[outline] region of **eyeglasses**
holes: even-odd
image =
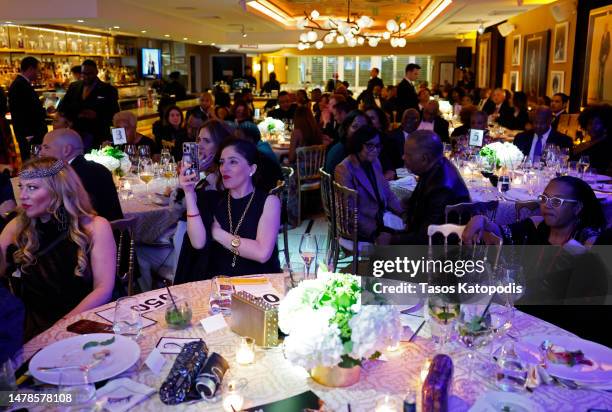
[[[550,197],[544,194],[542,194],[537,197],[537,202],[542,205],[549,205],[554,208],[558,208],[562,206],[565,202],[572,203],[578,203],[578,200],[570,199],[565,199],[557,197]]]
[[[364,145],[367,150],[369,151],[380,150],[382,146],[378,142],[378,144],[365,143]]]

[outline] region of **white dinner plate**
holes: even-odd
[[[607,383],[612,381],[612,349],[606,347],[597,343],[585,340],[575,337],[559,335],[534,335],[522,339],[531,354],[541,359],[539,347],[544,340],[548,340],[553,344],[564,348],[570,351],[580,350],[584,353],[585,358],[593,362],[593,365],[586,365],[582,364],[572,366],[547,362],[547,372],[553,376],[578,382],[588,384]]]
[[[110,350],[110,355],[90,370],[90,378],[92,382],[98,382],[114,377],[130,368],[140,358],[140,348],[136,342],[123,336],[105,333],[97,333],[74,336],[54,343],[44,348],[33,357],[29,366],[29,370],[32,376],[43,382],[55,385],[59,384],[60,372],[56,370],[48,371],[41,371],[38,367],[77,366],[89,365],[94,359],[92,354],[105,349]],[[92,341],[101,342],[114,338],[114,342],[105,346],[96,346],[83,349],[84,344]]]
[[[612,180],[611,176],[596,174],[591,174],[588,173],[584,176],[583,180],[589,183],[591,183],[603,181],[607,181]]]
[[[602,192],[605,193],[612,193],[612,184],[602,183],[590,183],[591,187],[596,191]]]
[[[536,403],[525,396],[520,394],[507,392],[492,391],[486,393],[480,397],[474,405],[470,408],[469,412],[495,412],[508,410],[514,412],[537,412],[545,410]]]

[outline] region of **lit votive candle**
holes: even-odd
[[[253,363],[255,358],[254,347],[254,339],[249,337],[242,337],[240,341],[237,346],[236,353],[236,363],[243,365],[247,365]]]
[[[387,351],[392,352],[398,351],[400,344],[399,340],[398,342],[393,343],[388,346],[387,347]]]
[[[239,393],[229,393],[223,396],[223,405],[224,411],[229,412],[234,412],[239,411],[242,409],[244,402],[243,396]]]
[[[375,412],[399,412],[399,407],[398,402],[394,399],[389,397],[389,395],[387,395],[382,399],[380,399],[377,403],[375,410]]]

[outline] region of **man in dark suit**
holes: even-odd
[[[58,111],[64,113],[73,123],[74,128],[82,138],[86,151],[93,147],[100,146],[102,142],[109,140],[111,136],[110,131],[114,114],[120,110],[118,102],[118,93],[116,88],[109,84],[101,81],[97,76],[98,70],[95,62],[91,60],[85,60],[82,64],[81,80],[71,83],[66,94],[59,104]]]
[[[20,72],[10,86],[8,94],[9,107],[11,115],[11,119],[19,147],[22,160],[28,159],[30,155],[30,144],[40,144],[47,131],[46,118],[46,113],[38,96],[31,83],[36,79],[40,71],[39,62],[36,58],[27,56],[21,62]]]
[[[417,130],[427,130],[435,132],[442,141],[446,143],[450,142],[449,135],[449,125],[447,121],[440,116],[438,101],[430,100],[423,109],[422,118]]]
[[[73,129],[57,129],[45,134],[41,149],[41,155],[53,157],[69,163],[80,178],[83,185],[90,197],[92,205],[98,214],[110,221],[124,218],[122,212],[112,174],[106,167],[98,163],[86,160],[83,154],[83,145],[81,137]]]
[[[553,116],[552,125],[551,123],[552,129],[556,131],[558,126],[560,116],[564,114],[568,114],[567,110],[567,106],[569,101],[569,96],[563,93],[557,93],[552,96],[551,102],[551,108]]]
[[[572,140],[567,136],[552,130],[551,124],[553,115],[551,109],[546,106],[541,106],[536,109],[532,130],[518,134],[515,138],[513,143],[517,146],[530,161],[535,162],[539,162],[542,153],[547,144],[552,144],[561,147],[572,149]]]
[[[379,86],[382,89],[384,86],[382,79],[378,77],[379,73],[379,69],[375,67],[373,68],[372,68],[370,73],[371,77],[368,81],[367,88],[369,90],[373,90],[375,86]]]
[[[414,83],[417,79],[419,75],[421,67],[413,63],[409,63],[405,69],[405,76],[397,87],[398,113],[403,113],[406,109],[411,108],[418,109],[418,101],[417,92]]]
[[[290,120],[293,121],[296,105],[291,103],[291,100],[288,92],[284,91],[279,93],[278,100],[279,108],[271,110],[267,115],[267,117],[271,117],[282,121],[286,121]]]
[[[443,156],[443,146],[439,137],[432,131],[417,131],[408,136],[405,146],[404,156],[405,166],[420,178],[408,204],[407,213],[406,231],[395,235],[381,234],[378,239],[379,244],[400,244],[404,245],[415,244],[424,245],[428,243],[427,227],[432,224],[443,224],[445,220],[445,206],[465,202],[470,202],[469,192],[461,176],[453,164]]]
[[[493,120],[501,124],[508,124],[512,123],[514,116],[514,110],[510,106],[506,100],[506,94],[504,90],[500,88],[498,88],[493,91],[490,101],[485,104],[483,111],[493,118]]]
[[[391,164],[394,169],[403,168],[404,166],[403,155],[405,142],[409,135],[417,129],[420,121],[420,115],[416,109],[408,109],[403,113],[401,127],[391,132],[383,142],[383,154],[389,159]]]

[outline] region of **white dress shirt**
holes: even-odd
[[[534,155],[535,147],[537,142],[538,136],[535,132],[534,135],[532,139],[531,150],[530,148],[529,159],[530,161],[534,162]],[[550,126],[549,128],[542,136],[542,143],[541,147],[543,152],[552,129]]]
[[[434,131],[434,122],[421,121],[417,129],[418,130],[423,130]]]

